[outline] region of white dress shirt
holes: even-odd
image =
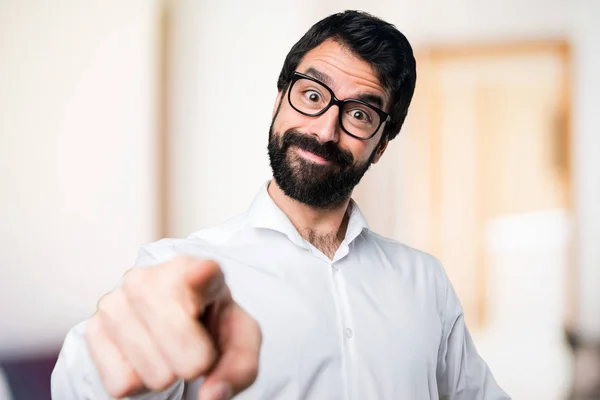
[[[454,399],[459,400],[485,399],[490,400],[510,399],[508,395],[498,386],[484,361],[479,356],[465,325],[461,305],[440,263],[432,256],[371,232],[357,205],[351,201],[346,235],[332,261],[302,237],[270,197],[264,184],[248,211],[216,227],[197,232],[184,239],[164,239],[141,248],[137,265],[144,266],[161,263],[181,253],[219,261],[235,300],[260,323],[263,335],[258,378],[254,384],[235,399],[388,400]],[[69,332],[52,376],[53,399],[110,399],[104,390],[83,340],[84,320]],[[202,379],[189,383],[177,382],[166,391],[134,397],[146,400],[194,399]]]

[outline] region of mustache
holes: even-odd
[[[342,167],[347,167],[353,165],[354,159],[352,155],[349,151],[345,151],[341,149],[333,142],[321,143],[314,137],[300,132],[294,129],[289,129],[281,136],[281,149],[285,152],[291,146],[296,146],[303,150],[310,152]]]

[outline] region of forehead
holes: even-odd
[[[355,55],[348,49],[330,38],[318,46],[308,52],[297,67],[297,71],[305,73],[312,68],[328,76],[331,80],[323,83],[328,84],[339,98],[343,98],[354,97],[357,93],[378,95],[383,98],[384,104],[388,104],[389,97],[387,92],[381,84],[376,73],[370,64]]]

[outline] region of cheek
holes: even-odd
[[[379,149],[379,145],[381,140],[381,134],[379,134],[362,144],[362,156],[361,160],[363,163],[368,161],[371,156],[375,156],[375,152]]]
[[[301,125],[301,121],[298,117],[297,113],[288,106],[284,100],[276,116],[274,123],[274,127],[277,132],[283,132],[291,128],[297,128],[299,129]]]
[[[339,147],[345,150],[350,152],[353,156],[355,163],[360,164],[364,164],[368,159],[375,147],[366,142],[362,142],[348,136],[348,135],[344,135],[347,137],[343,137],[339,144]]]

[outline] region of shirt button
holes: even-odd
[[[333,265],[332,267],[335,272],[338,272],[339,271],[339,267],[337,265]]]
[[[346,328],[345,330],[345,334],[347,338],[352,338],[353,334],[353,332],[350,328]]]

